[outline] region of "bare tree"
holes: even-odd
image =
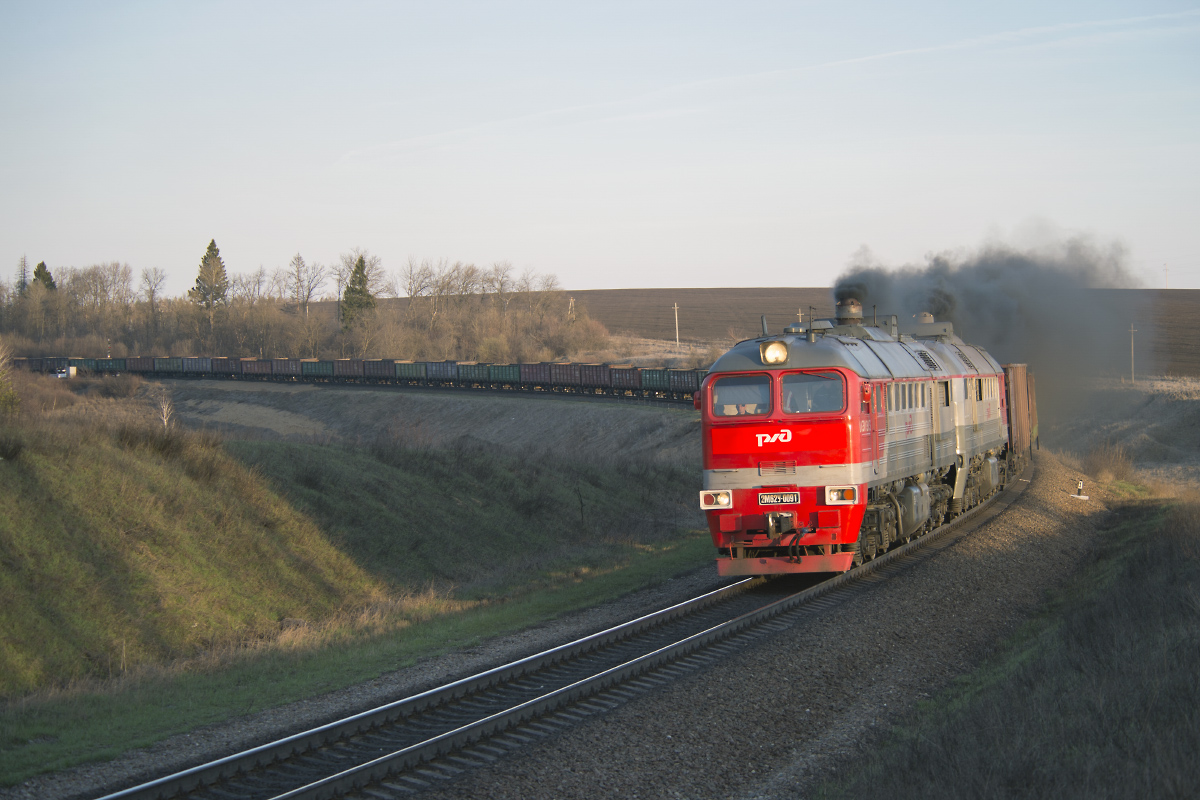
[[[172,398],[169,392],[164,388],[160,388],[158,392],[154,397],[154,407],[157,414],[164,427],[164,430],[169,430],[172,426],[173,421],[174,409]]]
[[[264,298],[268,283],[265,268],[261,266],[256,271],[242,275],[235,275],[232,281],[232,301],[252,306]]]
[[[307,264],[298,252],[291,261],[287,269],[287,297],[296,304],[297,312],[303,309],[305,318],[308,319],[310,302],[326,281],[327,275],[326,268],[319,263]],[[339,288],[339,298],[341,293]]]
[[[502,316],[506,316],[508,307],[515,284],[512,274],[512,265],[508,262],[494,262],[492,267],[485,275],[483,281],[483,290],[494,295],[502,312]]]
[[[143,269],[141,275],[141,292],[148,305],[153,333],[157,337],[158,327],[158,315],[157,300],[166,281],[166,273],[159,267]]]

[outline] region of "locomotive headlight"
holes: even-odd
[[[700,504],[702,510],[725,509],[731,507],[731,492],[727,490],[721,490],[719,491],[708,491],[700,492]]]
[[[826,503],[830,505],[846,505],[853,504],[857,501],[858,493],[857,487],[853,486],[837,486],[835,487],[826,487],[825,494]]]
[[[788,358],[788,349],[787,344],[783,341],[776,340],[774,341],[760,343],[760,355],[761,361],[765,364],[782,364],[787,362]]]

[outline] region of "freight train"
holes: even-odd
[[[14,367],[45,373],[137,374],[157,378],[215,378],[245,380],[361,384],[546,392],[657,399],[672,402],[692,402],[706,369],[662,369],[619,365],[552,362],[542,363],[496,364],[465,361],[408,361],[389,359],[332,359],[200,357],[139,357],[119,358],[14,358]]]
[[[693,398],[702,421],[703,489],[700,496],[722,576],[808,572],[844,572],[987,500],[1020,475],[1038,440],[1033,376],[1022,363],[1002,366],[980,347],[968,345],[954,334],[953,326],[923,313],[915,323],[901,327],[895,315],[866,323],[858,300],[839,301],[835,319],[788,326],[782,335],[769,335],[764,320],[762,337],[739,343],[715,362]]]

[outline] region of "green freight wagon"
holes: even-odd
[[[188,374],[206,374],[212,372],[212,359],[209,357],[183,357],[183,371]]]
[[[667,369],[642,368],[640,371],[641,377],[641,383],[643,390],[651,392],[670,392],[670,381]]]
[[[423,381],[426,377],[426,362],[402,361],[397,361],[395,364],[397,378],[408,381]]]
[[[313,359],[302,359],[301,364],[301,372],[303,376],[317,378],[328,378],[333,376],[334,372],[333,362]]]
[[[458,381],[465,383],[487,383],[489,380],[489,364],[474,362],[458,362]]]
[[[520,365],[516,364],[491,364],[489,367],[489,381],[493,383],[516,385],[521,382]]]

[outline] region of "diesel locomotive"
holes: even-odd
[[[694,398],[701,413],[704,474],[700,500],[717,553],[718,570],[723,576],[806,572],[843,572],[925,532],[993,496],[1022,471],[1038,436],[1032,377],[1021,363],[1002,366],[980,347],[968,345],[954,334],[952,323],[935,321],[929,313],[902,327],[896,316],[864,321],[861,303],[849,298],[838,303],[835,319],[788,326],[782,335],[768,335],[739,343],[715,362]]]

